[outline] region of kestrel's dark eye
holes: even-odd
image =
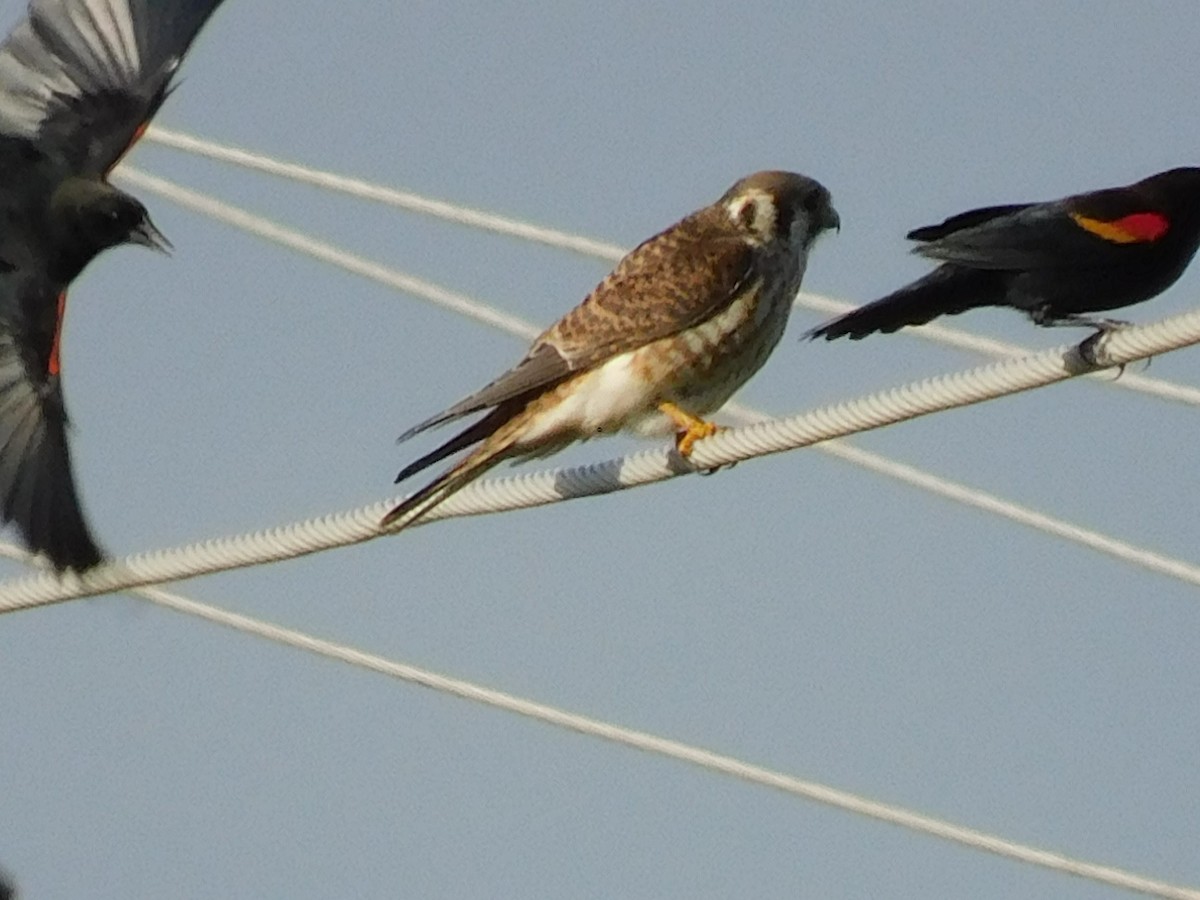
[[[788,237],[795,218],[794,209],[782,205],[777,211],[774,226],[776,235],[780,237]]]
[[[819,211],[821,204],[821,198],[819,192],[814,191],[806,195],[803,201],[803,206],[806,212],[811,215],[815,214]]]

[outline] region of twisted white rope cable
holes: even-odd
[[[146,132],[145,139],[175,149],[313,186],[493,233],[517,238],[611,262],[619,260],[627,251],[618,245],[500,215],[375,184],[275,158],[152,125]],[[940,324],[922,326],[902,331],[934,342],[995,358],[1030,355],[1034,350],[1007,342],[987,338]],[[1200,388],[1127,372],[1121,379],[1102,378],[1108,385],[1200,407]],[[855,308],[854,304],[807,292],[800,292],[795,304],[829,315],[838,315]]]
[[[528,340],[540,330],[533,324],[475,300],[375,263],[211,197],[125,167],[122,172],[142,187],[209,216],[359,274],[398,288]],[[1195,566],[1028,508],[996,496],[840,442],[832,440],[816,445],[818,450],[961,503],[1064,538],[1161,574],[1196,583]],[[758,421],[768,418],[765,413],[731,402],[723,410],[743,421]]]
[[[613,730],[615,734],[610,736],[572,722],[588,724],[591,720],[543,707],[563,718],[542,718],[548,722],[671,756],[814,799],[930,833],[1006,856],[1157,896],[1195,898],[1200,897],[1200,892],[1133,875],[1118,870],[1077,861],[982,834],[884,806],[818,785],[814,785],[684,745],[676,745],[683,753],[676,754],[653,745],[659,744],[668,749],[676,743],[598,722],[600,728]],[[465,690],[446,689],[461,696],[489,703],[486,694],[502,700],[506,695],[395,663],[305,635],[223,611],[156,590],[138,591],[145,596],[158,595],[158,602],[187,614],[196,615],[265,637],[381,671],[403,678],[405,671],[414,675],[410,680],[438,689],[443,684],[462,686]],[[942,491],[946,482],[921,471],[844,445],[832,443],[826,447],[838,446],[840,455],[884,472],[902,477],[911,482]],[[1199,574],[1195,568],[1182,564],[1181,576],[1196,583]],[[976,503],[987,494],[958,486],[964,497],[973,497]],[[1115,364],[1123,361],[1119,345],[1111,348],[1110,361]],[[1100,549],[1105,543],[1116,546],[1122,543],[1091,533],[1101,541],[1095,545]],[[541,706],[516,698],[507,698],[517,705],[535,709]],[[1062,534],[1086,532],[1068,523],[1058,523],[1066,527]],[[1022,512],[1027,512],[1013,504],[992,497],[992,501]],[[646,743],[623,739],[622,732],[632,736],[645,738]],[[862,809],[854,802],[841,804],[840,797],[866,805]],[[717,765],[709,766],[704,760],[707,756],[717,761]],[[523,710],[498,703],[494,704],[519,712]],[[1046,523],[1054,524],[1057,520],[1043,517]],[[872,812],[870,808],[882,810],[883,816]],[[1069,370],[1075,364],[1068,359],[1066,366]],[[1137,562],[1137,550],[1129,557]],[[1160,557],[1169,564],[1175,561]],[[811,788],[814,792],[793,787]],[[766,778],[755,777],[761,772]],[[934,827],[922,827],[922,822]],[[202,609],[211,611],[206,616]]]
[[[446,500],[423,518],[421,524],[445,518],[512,510],[615,491],[780,452],[1061,381],[1085,371],[1076,349],[1070,346],[917,382],[790,417],[723,431],[696,444],[689,466],[672,451],[658,449],[577,468],[545,470],[518,476],[476,482]],[[172,550],[137,555],[103,565],[84,574],[59,578],[46,574],[0,584],[0,613],[81,597],[276,561],[378,537],[377,520],[395,501],[385,501],[346,512],[241,536],[221,538]],[[1103,365],[1120,365],[1200,342],[1199,311],[1109,334],[1097,351]],[[1091,546],[1111,552],[1118,545],[1128,548],[1117,555],[1150,569],[1200,585],[1200,571],[1194,566],[1124,544],[1066,523],[1061,523],[1061,536],[1091,535]],[[1041,516],[1043,524],[1057,521]]]
[[[241,630],[395,676],[577,731],[665,755],[833,805],[1015,859],[1145,893],[1168,898],[1200,898],[1200,892],[1050,853],[879,804],[839,791],[685,745],[578,716],[475,685],[405,666],[275,625],[230,613],[154,589],[143,589],[136,592],[164,606]],[[944,481],[915,469],[841,444],[828,444],[828,449],[838,445],[838,455],[942,492]],[[1180,574],[1197,584],[1200,573],[1184,563]],[[1110,349],[1109,361],[1113,364],[1123,361],[1120,344]],[[1123,544],[1093,533],[1098,548]],[[975,504],[985,493],[962,488]],[[1062,522],[1066,528],[1061,534],[1086,532]],[[994,498],[994,502],[1024,512],[1020,507]],[[1068,371],[1077,364],[1067,357]],[[1056,523],[1049,517],[1043,517],[1044,523]],[[1133,562],[1140,562],[1134,547]],[[371,508],[372,519],[378,514]]]
[[[908,334],[939,344],[997,359],[1026,356],[1037,351],[1024,346],[983,336],[935,323],[907,328],[897,333]],[[1096,372],[1088,378],[1094,382],[1192,406],[1200,406],[1200,388],[1126,371],[1118,379],[1106,372]],[[857,307],[853,304],[816,294],[803,293],[797,298],[797,303],[811,309],[831,315],[839,315]]]
[[[223,609],[156,588],[140,588],[131,592],[157,605],[242,632],[414,684],[571,731],[676,760],[856,814],[1010,859],[1144,894],[1175,900],[1200,900],[1200,891],[1030,846],[786,774],[688,744],[606,722],[386,658],[279,625]],[[16,546],[0,544],[0,555],[28,562],[30,556]]]

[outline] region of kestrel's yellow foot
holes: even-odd
[[[698,419],[694,427],[676,434],[676,446],[678,451],[685,459],[690,457],[695,443],[700,440],[714,435],[720,430],[720,426],[708,421]]]
[[[659,410],[669,417],[678,429],[676,436],[676,447],[680,455],[685,458],[689,458],[696,442],[716,434],[721,428],[714,423],[697,417],[685,411],[670,401],[659,404]]]
[[[520,362],[475,393],[406,431],[401,440],[451,421],[482,413],[482,417],[399,472],[398,481],[474,446],[474,450],[404,502],[385,518],[390,532],[403,529],[500,461],[544,456],[575,441],[646,424],[646,415],[678,433],[678,454],[669,456],[672,473],[683,474],[697,469],[686,459],[696,441],[715,433],[716,427],[670,404],[659,406],[658,397],[695,397],[695,411],[706,411],[741,386],[765,361],[783,329],[815,238],[841,223],[825,188],[810,178],[782,171],[763,171],[741,179],[716,202],[693,213],[636,247],[582,302],[536,339]],[[0,133],[6,123],[32,133],[46,98],[12,100],[0,84]],[[28,227],[0,229],[0,261],[9,258],[11,245],[25,251],[26,231],[46,243],[40,217]],[[3,302],[27,306],[35,300],[10,295],[20,287],[7,284],[0,271],[0,351],[12,336]],[[0,436],[15,427],[6,417],[16,403],[3,394],[3,380],[15,369],[0,352]],[[14,38],[0,48],[0,69],[14,58]],[[0,488],[11,480],[13,465],[0,465]],[[36,0],[41,6],[79,4],[85,0]],[[154,5],[148,0],[104,0],[112,5]],[[53,108],[51,137],[60,137],[59,109]],[[78,28],[58,43],[75,48]],[[28,378],[19,384],[25,396],[44,379],[31,386]],[[0,439],[0,464],[12,455]],[[39,216],[41,195],[28,192]],[[218,0],[191,0],[191,5],[212,6]],[[0,213],[14,217],[7,206]]]

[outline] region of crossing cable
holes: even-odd
[[[445,518],[514,510],[627,489],[787,450],[1055,383],[1089,371],[1076,347],[1069,345],[1030,356],[1002,361],[889,389],[801,414],[722,431],[695,444],[689,463],[672,450],[649,450],[580,467],[543,470],[517,476],[477,481],[449,498],[423,517],[420,525]],[[220,538],[165,551],[135,555],[97,567],[80,576],[74,574],[61,578],[46,574],[0,583],[0,613],[109,592],[277,561],[379,537],[377,522],[396,501],[389,500],[341,513],[248,534]],[[1200,342],[1200,310],[1153,323],[1109,333],[1095,351],[1100,365],[1118,366]],[[1134,548],[1125,559],[1200,586],[1200,572],[1195,566]]]
[[[185,206],[256,235],[267,238],[345,269],[402,290],[528,340],[540,330],[530,322],[504,313],[477,300],[389,268],[216,199],[126,167],[117,171],[141,189],[152,191]],[[852,446],[841,440],[829,440],[817,445],[815,449],[943,497],[1080,544],[1143,568],[1199,585],[1196,566],[1009,501],[989,493]],[[767,414],[731,402],[722,409],[745,423],[765,419]]]
[[[611,263],[620,260],[627,251],[618,245],[449,202],[286,161],[152,124],[143,139],[174,149],[259,172],[465,226],[565,250]],[[1035,351],[1030,348],[981,336],[936,323],[901,331],[937,343],[995,358],[1027,355]],[[1102,378],[1105,384],[1195,406],[1200,406],[1200,388],[1127,372],[1120,379]],[[839,315],[855,308],[855,304],[803,291],[797,296],[796,304],[828,315]]]
[[[836,798],[852,798],[870,806],[879,806],[870,801],[844,794],[835,790],[797,780],[734,760],[682,745],[676,745],[684,752],[676,753],[654,747],[649,743],[640,743],[636,740],[622,740],[620,733],[625,732],[634,737],[645,737],[651,742],[661,742],[669,747],[675,743],[639,733],[602,723],[596,723],[604,729],[614,731],[616,735],[600,734],[582,726],[591,721],[547,707],[543,708],[557,715],[542,720],[587,733],[594,733],[611,740],[615,740],[655,752],[661,752],[704,766],[703,757],[711,757],[720,763],[712,768],[763,784],[767,784],[823,802],[827,802],[900,824],[906,824],[924,831],[1004,855],[1090,878],[1095,878],[1110,884],[1157,896],[1187,898],[1192,899],[1200,897],[1200,892],[1193,889],[1171,885],[1105,867],[1100,867],[1067,859],[1061,856],[1032,848],[1024,848],[1020,845],[1010,845],[1006,841],[954,826],[949,827],[962,833],[963,838],[980,838],[976,839],[962,839],[939,829],[921,827],[920,819],[938,826],[945,824],[902,810],[898,810],[899,816],[878,815],[854,804],[843,805],[836,802]],[[341,647],[342,653],[326,652],[340,646],[265,623],[258,622],[210,607],[214,614],[203,616],[214,621],[277,640],[285,633],[295,639],[282,642],[348,661],[355,656],[379,664],[368,666],[380,671],[386,671],[388,667],[394,667],[394,671],[388,672],[398,677],[405,677],[399,670],[409,670],[413,676],[410,680],[429,686],[448,690],[459,695],[484,702],[489,702],[483,695],[490,694],[502,699],[507,696],[477,686],[413,669],[348,648]],[[199,608],[204,606],[162,591],[152,590],[138,593],[160,595],[165,599],[162,604],[193,615],[201,614]],[[1106,361],[1112,364],[1120,364],[1130,352],[1130,348],[1122,348],[1120,340],[1115,347],[1110,341]],[[1068,369],[1078,369],[1079,362],[1069,351],[1062,354],[1063,365]],[[1168,340],[1177,342],[1176,347],[1192,342],[1176,335]],[[518,698],[508,698],[520,705],[541,706]],[[1191,571],[1189,580],[1195,581],[1197,574],[1193,567],[1184,566]],[[805,786],[815,788],[815,793],[808,793],[797,788]],[[1009,853],[1009,849],[1014,846],[1027,852]],[[888,465],[898,465],[879,458],[885,465],[880,469],[885,471]],[[1135,353],[1142,352],[1135,347],[1129,360],[1139,358]],[[1189,324],[1180,326],[1187,332],[1194,326]],[[1114,337],[1127,339],[1129,334],[1125,333]],[[1165,352],[1164,350],[1152,349],[1151,354]],[[1068,377],[1079,372],[1072,371],[1062,377]],[[463,687],[461,692],[448,685]],[[764,774],[766,778],[757,778],[755,774]],[[864,452],[855,450],[851,456]],[[1162,325],[1178,322],[1174,319]],[[248,624],[260,627],[240,627]],[[169,602],[172,597],[178,602]],[[868,458],[874,454],[864,454]],[[1158,345],[1159,338],[1153,342]],[[1181,320],[1188,317],[1176,317]],[[717,438],[731,436],[727,434]],[[925,474],[914,470],[919,475]],[[884,811],[890,808],[881,807]],[[912,413],[916,415],[925,413]]]
[[[1200,900],[1200,890],[1139,875],[1122,869],[1093,863],[1024,844],[794,776],[685,743],[597,719],[376,655],[273,623],[206,604],[157,588],[139,588],[130,592],[160,606],[245,633],[414,684],[571,731],[680,761],[859,815],[1003,857],[1142,894],[1174,900]],[[28,562],[29,554],[14,545],[0,544],[0,555]]]

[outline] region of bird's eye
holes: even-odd
[[[753,200],[747,200],[738,211],[737,218],[746,229],[753,229],[757,216],[757,206]]]
[[[821,203],[821,197],[817,192],[807,194],[803,201],[803,206],[806,212],[810,214],[814,214],[819,210]]]

